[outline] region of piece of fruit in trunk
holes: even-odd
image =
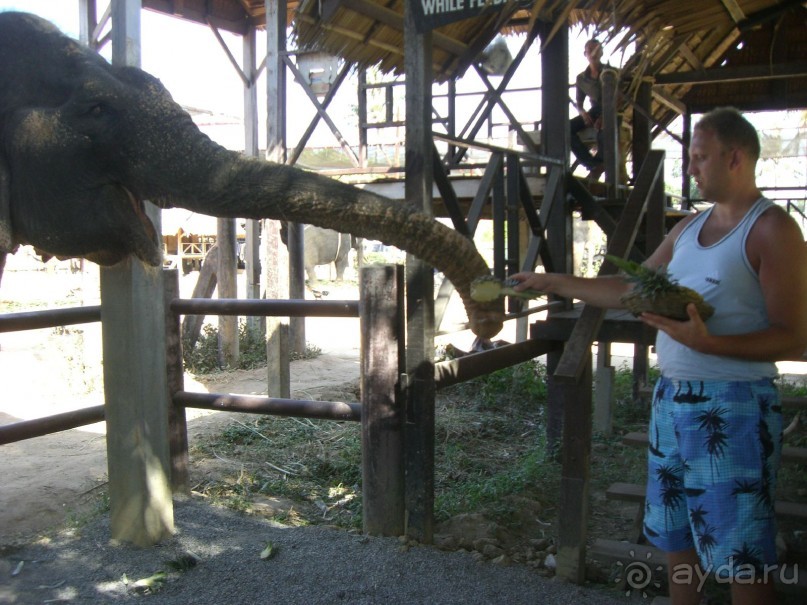
[[[474,280],[471,284],[471,297],[474,301],[483,303],[490,302],[502,297],[508,296],[517,297],[523,299],[531,299],[539,296],[543,293],[533,289],[529,289],[522,291],[515,291],[514,287],[520,283],[518,280],[510,279],[501,280],[493,276],[483,276]]]
[[[694,303],[702,320],[706,322],[714,313],[714,308],[696,291],[681,285],[669,276],[663,266],[654,270],[637,263],[606,254],[606,259],[610,261],[625,273],[627,281],[633,284],[633,289],[621,297],[621,301],[631,313],[638,317],[644,311],[682,321],[688,319],[687,307],[689,303]]]

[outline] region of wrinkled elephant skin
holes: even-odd
[[[115,264],[130,254],[155,267],[162,261],[160,236],[144,212],[145,199],[163,208],[176,206],[216,217],[267,218],[313,224],[402,248],[442,271],[462,296],[474,331],[481,336],[493,336],[501,329],[501,305],[482,306],[469,299],[470,281],[490,271],[470,241],[406,203],[398,203],[329,178],[284,165],[248,158],[219,146],[202,133],[156,78],[137,68],[112,66],[101,56],[59,32],[51,23],[26,13],[0,12],[0,256],[22,244],[31,244],[41,253],[62,258],[82,256],[104,265]]]
[[[335,267],[337,281],[341,282],[349,263],[350,252],[355,246],[353,242],[357,239],[346,233],[340,233],[331,229],[322,228],[306,224],[303,228],[303,248],[304,266],[308,279],[309,287],[316,288],[319,282],[316,273],[316,267],[333,263]],[[284,244],[288,245],[287,236],[287,226],[285,222],[281,229],[281,238]]]

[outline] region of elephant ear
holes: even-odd
[[[4,159],[0,156],[0,254],[11,253],[16,249],[14,242],[11,220],[10,174],[6,163]]]

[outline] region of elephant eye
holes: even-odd
[[[93,117],[99,117],[104,114],[105,111],[103,105],[100,103],[96,103],[88,108],[87,114]]]

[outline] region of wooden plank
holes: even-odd
[[[646,490],[644,485],[618,482],[611,485],[606,491],[606,498],[612,500],[616,500],[632,502],[643,503],[645,499]]]
[[[799,397],[791,396],[793,397],[786,396],[781,398],[781,403],[783,408],[787,409],[798,410],[803,410],[807,411],[807,397]]]
[[[798,518],[807,519],[807,503],[799,503],[783,501],[775,501],[775,510],[777,515]]]
[[[361,270],[360,288],[362,305],[361,324],[362,480],[363,530],[370,535],[398,536],[404,534],[405,518],[403,406],[396,393],[400,373],[401,325],[403,318],[398,312],[403,308],[404,273],[401,265],[367,266]]]

